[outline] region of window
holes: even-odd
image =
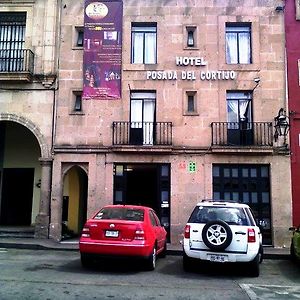
[[[227,129],[227,140],[230,145],[252,145],[254,137],[253,137],[252,114],[252,107],[251,103],[252,97],[252,92],[227,92],[227,122],[228,120]]]
[[[143,23],[142,24],[138,23],[133,23],[132,28],[132,44],[131,62],[134,64],[156,64],[157,60],[157,29],[156,24],[150,23],[147,24]]]
[[[193,115],[197,114],[196,96],[196,91],[187,91],[185,92],[184,109],[184,115]]]
[[[76,42],[76,46],[79,47],[83,47],[84,37],[84,31],[82,27],[76,27],[76,35],[77,37]]]
[[[195,110],[194,95],[188,95],[188,104],[187,111],[190,112],[194,112]]]
[[[130,123],[130,140],[131,144],[145,144],[152,145],[154,142],[155,103],[156,103],[156,92],[131,92]]]
[[[251,122],[252,120],[251,103],[252,97],[252,93],[250,92],[227,92],[227,118],[228,122],[233,122],[237,123],[242,122]]]
[[[75,91],[73,92],[74,98],[74,111],[77,112],[81,112],[82,110],[82,92],[80,91]]]
[[[189,26],[187,27],[186,28],[186,47],[191,48],[197,47],[196,46],[196,26]]]
[[[157,225],[157,223],[153,213],[152,212],[151,210],[149,213],[150,220],[153,227],[156,227]]]
[[[24,65],[24,50],[23,50],[25,42],[26,13],[27,12],[7,13],[1,12],[0,15],[0,71],[8,72],[13,71],[23,71]]]
[[[226,64],[252,64],[251,51],[251,24],[230,23],[226,23]]]

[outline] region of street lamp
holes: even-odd
[[[277,141],[279,136],[283,136],[284,138],[284,145],[286,145],[286,137],[288,133],[290,125],[288,121],[288,117],[286,114],[284,109],[282,108],[280,108],[280,109],[277,116],[274,119],[275,123],[274,128],[275,126],[275,131],[274,136],[275,142]]]

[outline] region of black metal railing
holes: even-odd
[[[212,132],[212,145],[225,146],[273,146],[273,128],[271,122],[213,122],[211,124]]]
[[[30,49],[26,49],[6,50],[0,49],[0,72],[10,73],[27,72],[33,74],[34,68],[34,54]]]
[[[117,121],[113,123],[113,145],[172,145],[172,122],[135,122]]]

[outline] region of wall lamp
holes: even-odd
[[[283,136],[284,138],[284,145],[286,145],[286,137],[289,131],[290,126],[288,118],[284,109],[282,108],[280,108],[279,112],[278,110],[278,115],[274,118],[275,124],[274,126],[275,128],[274,138],[275,142],[277,141],[279,136]]]
[[[253,80],[255,83],[256,84],[252,90],[252,92],[256,89],[260,82],[260,78],[258,77],[254,78]]]

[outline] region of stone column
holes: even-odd
[[[49,223],[50,215],[49,217],[50,207],[51,186],[52,164],[53,158],[40,158],[39,160],[41,163],[42,168],[41,173],[41,189],[40,202],[39,213],[36,218],[35,233],[35,238],[48,238],[49,227]]]

